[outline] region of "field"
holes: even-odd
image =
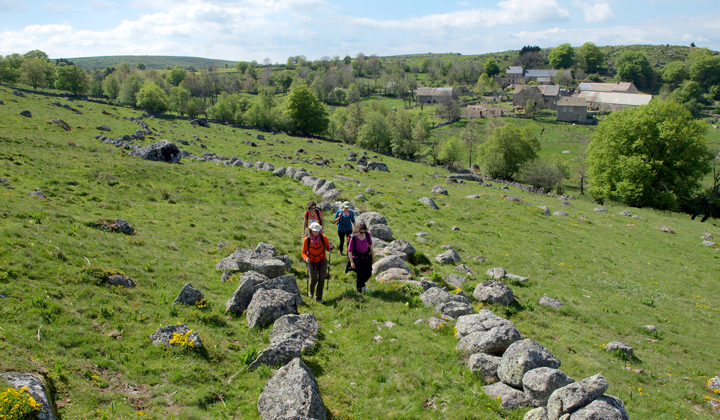
[[[51,105],[55,98],[12,96],[8,87],[0,87],[0,274],[0,371],[22,370],[46,373],[56,387],[56,400],[63,418],[258,419],[257,398],[273,369],[246,370],[243,357],[266,346],[270,329],[248,330],[245,318],[225,315],[223,307],[238,283],[221,281],[214,264],[238,247],[252,248],[263,240],[291,257],[301,291],[305,293],[305,270],[300,260],[301,216],[312,191],[288,177],[185,159],[173,165],[128,157],[126,151],[93,139],[102,123],[111,127],[111,136],[133,133],[139,126],[121,117],[139,116],[142,112],[85,102],[70,102],[82,115]],[[213,124],[211,128],[193,127],[187,121],[145,120],[158,134],[140,143],[148,144],[161,139],[190,141],[184,149],[197,155],[207,152],[309,169],[317,177],[351,176],[360,182],[335,181],[347,200],[370,187],[380,192],[355,205],[385,214],[396,238],[408,240],[431,261],[415,268],[446,277],[454,268],[436,263],[434,257],[450,244],[477,274],[464,289],[469,295],[488,268],[500,266],[531,279],[527,285],[510,284],[521,305],[488,307],[515,322],[524,336],[538,341],[562,360],[562,370],[577,380],[602,372],[611,385],[608,393],[622,398],[632,419],[703,419],[716,417],[707,401],[717,397],[706,389],[707,379],[720,374],[718,327],[717,248],[700,246],[703,231],[720,237],[717,221],[691,221],[687,215],[643,209],[628,209],[640,219],[618,215],[626,207],[607,203],[608,212],[594,213],[596,205],[581,197],[566,207],[556,198],[480,186],[475,183],[445,184],[445,170],[379,155],[391,171],[365,173],[339,168],[348,151],[364,151],[337,143],[266,133],[264,142],[249,137],[257,132]],[[319,347],[303,357],[317,379],[330,419],[521,419],[527,410],[504,412],[481,391],[482,381],[463,366],[451,325],[436,331],[413,322],[435,315],[399,285],[370,283],[367,297],[354,294],[354,278],[344,273],[345,261],[336,254],[332,256],[332,275],[325,306],[309,303],[299,311],[315,313],[320,323]],[[183,322],[199,333],[206,350],[199,352],[153,347],[147,339],[158,327]],[[538,133],[543,129],[543,153],[578,149],[577,139],[592,128],[522,120]],[[126,289],[94,285],[84,274],[87,267],[120,270],[138,282],[138,288]],[[209,304],[204,308],[172,305],[176,295],[188,281],[204,292]],[[96,220],[126,219],[137,231],[132,237],[92,228]],[[637,358],[628,364],[611,354],[602,347],[615,339],[633,345]],[[436,212],[416,202],[436,185],[447,187],[450,196],[432,196],[441,208]],[[537,304],[542,295],[560,299],[566,305],[557,312]],[[333,161],[330,166],[313,166],[298,160],[319,155]],[[538,204],[569,212],[569,217],[542,216]],[[73,131],[49,123],[48,118],[62,118]],[[519,195],[525,203],[505,202],[503,194]],[[416,242],[414,232],[429,232],[426,243]],[[46,199],[27,196],[38,187]],[[373,321],[394,321],[392,330]],[[101,114],[101,109],[121,116],[119,120]],[[256,140],[258,148],[242,144],[241,140]],[[481,264],[472,259],[479,254],[489,260]],[[32,119],[18,115],[22,110],[32,111]],[[646,324],[656,325],[658,333],[646,331]],[[659,230],[660,225],[672,228],[675,235]],[[218,249],[220,240],[231,246]]]

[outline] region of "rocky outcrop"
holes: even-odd
[[[179,163],[181,159],[180,151],[175,144],[166,140],[160,140],[162,141],[143,147],[139,147],[132,151],[129,155],[132,156],[140,157],[147,160],[167,162],[168,163]]]
[[[248,328],[265,327],[284,315],[291,314],[297,314],[297,310],[296,297],[292,294],[282,290],[276,289],[271,289],[267,290],[261,290],[255,293],[247,309],[246,317]]]
[[[258,400],[257,407],[263,419],[268,420],[284,419],[297,417],[321,420],[326,420],[325,406],[320,395],[318,385],[310,369],[304,364],[300,358],[295,358],[291,362],[279,369],[267,383]]]

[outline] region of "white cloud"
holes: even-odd
[[[365,18],[358,18],[354,21],[362,25],[380,28],[394,28],[414,30],[434,30],[444,28],[455,28],[468,29],[480,26],[485,27],[491,27],[499,25],[549,22],[567,20],[570,16],[570,12],[560,6],[556,0],[507,0],[497,3],[498,9],[475,9],[407,18],[400,20],[380,20]]]
[[[583,10],[584,16],[586,22],[599,23],[607,22],[615,18],[612,8],[609,3],[603,2],[588,3],[586,2],[576,1],[572,3],[577,7]]]

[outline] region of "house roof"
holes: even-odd
[[[563,106],[583,106],[587,107],[589,105],[588,104],[585,98],[577,97],[564,97],[566,98],[561,98],[558,102],[558,107]]]
[[[559,96],[560,86],[556,85],[515,85],[515,89],[514,93],[517,94],[526,89],[532,88],[536,88],[545,96]]]
[[[590,102],[601,104],[608,104],[621,105],[636,106],[647,105],[652,99],[653,95],[648,95],[624,93],[589,92],[581,92],[578,96],[578,98],[583,98]]]
[[[581,91],[604,92],[612,92],[623,93],[636,92],[637,90],[634,85],[630,82],[610,83],[597,83],[583,82],[578,85],[577,90]]]
[[[445,96],[449,97],[452,96],[453,91],[452,87],[433,88],[425,87],[419,87],[417,90],[417,95],[428,96]]]
[[[548,69],[542,70],[544,69],[534,69],[530,70],[525,70],[524,77],[534,78],[545,77],[551,77],[551,78],[555,77],[559,70]],[[563,70],[566,77],[572,77],[572,70]]]
[[[506,71],[506,75],[511,74],[518,74],[522,76],[524,72],[523,67],[521,66],[508,66]]]

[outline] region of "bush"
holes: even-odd
[[[487,142],[483,143],[479,150],[480,159],[485,169],[492,177],[497,178],[512,179],[524,163],[533,160],[537,158],[537,152],[540,148],[539,142],[531,133],[528,128],[521,128],[517,125],[512,123],[496,127]]]
[[[569,177],[569,170],[565,164],[557,157],[552,160],[542,160],[538,159],[525,163],[520,170],[520,178],[526,183],[538,188],[541,188],[547,192],[554,190],[557,194],[562,194],[564,190],[563,181]]]
[[[109,269],[98,267],[86,267],[81,270],[80,275],[80,279],[82,283],[87,283],[95,285],[101,285],[105,284],[110,277],[114,275],[120,275],[125,276],[124,272],[114,269]]]
[[[42,407],[33,397],[29,395],[27,387],[23,387],[19,390],[11,388],[7,388],[4,392],[0,393],[0,418],[5,419],[20,420],[33,419],[35,415],[41,411]]]

